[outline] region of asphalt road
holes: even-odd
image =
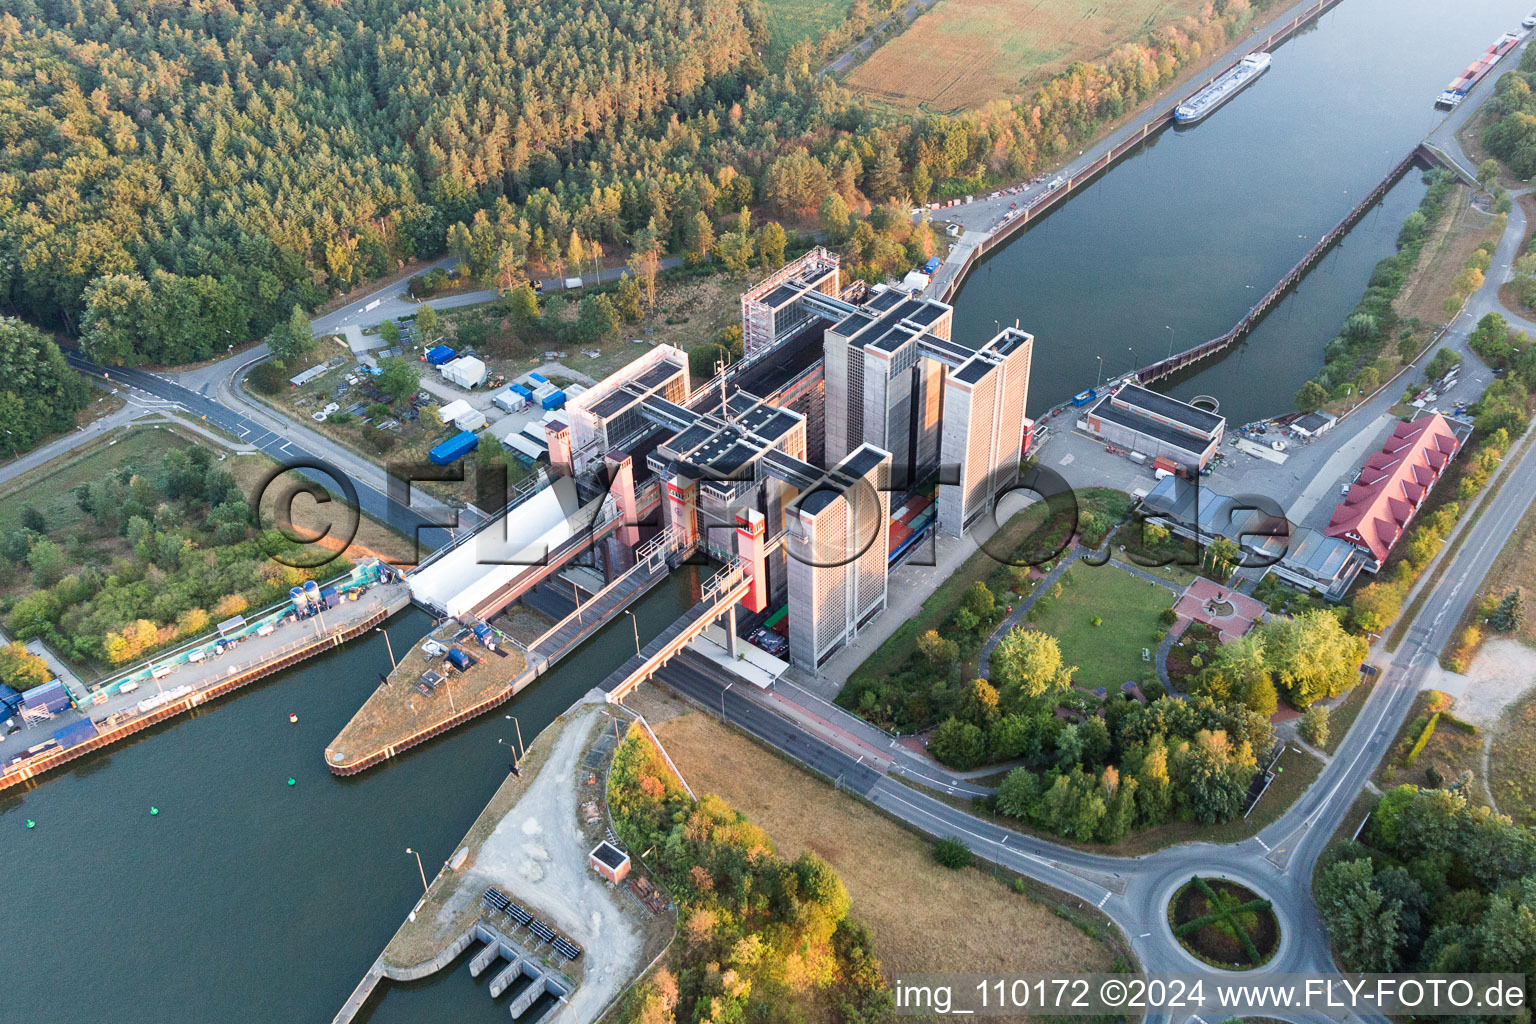
[[[354,488],[359,509],[408,537],[419,535],[424,552],[450,542],[450,534],[442,525],[451,511],[434,502],[445,518],[429,519],[425,507],[408,506],[388,496],[383,470],[348,452],[345,460],[335,459],[336,446],[325,457],[296,438],[301,428],[275,420],[277,427],[266,426],[211,397],[164,376],[140,369],[100,366],[72,351],[66,354],[75,370],[109,380],[132,393],[153,396],[204,420],[289,467],[313,466],[302,475],[326,486],[335,495],[345,494],[344,480]],[[474,527],[484,520],[476,514],[464,515],[461,526]]]

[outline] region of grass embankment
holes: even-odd
[[[1231,844],[1251,838],[1276,820],[1308,789],[1321,773],[1323,762],[1309,754],[1287,745],[1276,766],[1277,774],[1269,788],[1249,816],[1214,825],[1204,825],[1193,822],[1172,822],[1136,831],[1115,843],[1081,843],[1055,832],[1035,828],[1014,818],[990,813],[959,797],[938,796],[952,805],[972,812],[1001,826],[1055,843],[1091,852],[1133,857],[1155,852],[1174,845],[1196,842]],[[925,792],[929,791],[898,776],[892,778]]]
[[[1427,239],[1415,268],[1407,277],[1392,305],[1396,313],[1414,334],[1420,350],[1429,343],[1439,325],[1447,320],[1446,302],[1456,291],[1456,280],[1480,245],[1498,242],[1506,223],[1503,216],[1484,212],[1471,204],[1472,189],[1457,183],[1447,202],[1448,213]],[[1383,381],[1391,375],[1382,373]]]
[[[525,671],[527,664],[523,654],[515,648],[501,647],[507,656],[485,650],[471,640],[455,644],[451,638],[461,627],[452,619],[428,636],[447,647],[459,647],[479,661],[462,674],[446,664],[446,658],[428,658],[420,641],[402,654],[386,682],[382,682],[327,748],[328,762],[340,768],[358,761],[390,745],[446,722],[457,714],[506,689]],[[421,675],[431,669],[445,677],[428,696],[416,688]]]
[[[1135,576],[1112,562],[1099,567],[1076,563],[1070,571],[1070,582],[1062,588],[1061,596],[1051,600],[1048,609],[1028,625],[1057,638],[1065,663],[1078,666],[1073,681],[1080,687],[1106,686],[1112,690],[1125,681],[1137,681],[1145,675],[1152,663],[1143,659],[1143,650],[1155,655],[1160,613],[1174,605],[1175,595],[1168,589]],[[1096,617],[1102,621],[1097,626],[1091,621]]]
[[[306,492],[296,493],[288,510],[294,535],[305,538],[314,537],[313,546],[332,553],[347,543],[342,553],[355,562],[371,557],[377,557],[394,564],[413,564],[417,559],[417,548],[414,542],[356,509],[356,530],[349,540],[347,536],[353,523],[352,512],[342,512],[341,496],[329,488],[333,501],[322,503]],[[279,525],[279,510],[286,483],[297,482],[292,474],[275,477],[279,464],[265,455],[249,454],[230,457],[224,464],[254,508],[259,496],[261,500],[259,512],[263,525]]]
[[[1328,716],[1329,737],[1324,747],[1325,752],[1332,756],[1336,751],[1359,715],[1374,688],[1375,676],[1363,680],[1348,692],[1341,701],[1330,710]]]
[[[871,928],[887,977],[914,972],[951,970],[959,963],[971,971],[1101,971],[1109,969],[1118,951],[1107,946],[1103,937],[1083,930],[1097,926],[1072,922],[1059,908],[1011,891],[981,867],[947,870],[932,859],[931,844],[866,804],[833,788],[702,713],[692,712],[655,725],[657,734],[696,793],[720,794],[772,836],[781,855],[791,858],[809,849],[833,865],[852,897],[852,914]]]

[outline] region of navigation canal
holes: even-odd
[[[0,919],[0,943],[14,955],[5,997],[8,1019],[68,1023],[329,1022],[420,895],[419,872],[406,847],[420,850],[428,874],[445,861],[506,774],[514,724],[502,715],[517,715],[526,742],[634,651],[634,635],[627,615],[619,618],[517,699],[495,713],[354,778],[335,778],[324,768],[321,751],[391,667],[383,638],[377,634],[279,676],[48,778],[32,791],[0,797],[0,844],[10,884]],[[453,971],[375,999],[374,1022],[491,1021],[506,1017],[466,971]],[[644,643],[698,599],[698,573],[691,568],[674,573],[634,608]],[[426,633],[431,619],[414,608],[387,624],[396,653]]]
[[[505,773],[513,722],[494,714],[355,778],[335,779],[323,767],[321,751],[390,667],[382,636],[372,636],[42,781],[33,791],[0,797],[0,831],[9,885],[0,933],[16,964],[6,987],[7,1016],[17,1020],[135,1024],[202,1024],[207,1021],[329,1021],[412,905],[420,882],[406,847],[421,850],[429,871],[447,858]],[[1016,317],[1040,338],[1031,402],[1037,411],[1093,382],[1099,354],[1109,375],[1148,361],[1221,332],[1435,124],[1432,99],[1454,74],[1527,10],[1507,0],[1348,0],[1281,49],[1265,78],[1193,130],[1164,134],[976,270],[958,299],[959,336],[977,342]],[[1423,189],[1411,174],[1241,347],[1173,388],[1179,395],[1214,392],[1235,421],[1286,410]],[[623,616],[508,707],[528,739],[633,651],[632,631]],[[503,1020],[481,986],[458,969],[414,986],[388,988],[368,1019],[375,1023]],[[697,575],[678,572],[636,607],[643,641],[661,630],[696,598]],[[411,610],[388,624],[397,651],[426,632],[427,618]]]
[[[1165,131],[971,272],[956,299],[956,338],[974,346],[1016,318],[1037,337],[1029,407],[1033,416],[1095,382],[1101,355],[1106,379],[1223,333],[1445,116],[1431,105],[1446,82],[1504,31],[1516,29],[1529,6],[1507,0],[1346,0],[1276,51],[1272,67],[1263,77],[1204,121],[1190,128]],[[1290,411],[1295,391],[1321,367],[1324,349],[1362,293],[1375,263],[1392,252],[1399,227],[1423,195],[1422,175],[1413,171],[1264,320],[1246,341],[1167,388],[1180,398],[1211,393],[1232,424]]]

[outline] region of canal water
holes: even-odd
[[[1530,11],[1526,0],[1345,0],[1309,29],[1276,49],[1272,69],[1238,96],[1193,128],[1167,130],[972,271],[956,299],[956,338],[974,346],[1017,318],[1036,338],[1029,407],[1035,415],[1095,382],[1101,355],[1106,379],[1223,333],[1440,121],[1432,100],[1461,69]],[[1391,253],[1401,223],[1423,195],[1422,175],[1410,173],[1243,343],[1167,389],[1181,398],[1213,394],[1232,423],[1290,411],[1295,391],[1320,368],[1325,347],[1363,291],[1375,262]]]
[[[0,947],[8,950],[4,1019],[55,1024],[207,1024],[211,1022],[329,1022],[422,893],[411,847],[420,851],[429,877],[449,856],[508,771],[508,751],[496,740],[515,740],[517,715],[525,742],[635,651],[629,617],[621,617],[499,712],[353,778],[333,778],[323,766],[323,749],[391,667],[383,637],[377,634],[302,665],[41,782],[31,793],[0,795],[0,850],[9,880],[0,917]],[[372,1007],[373,1023],[503,1021],[506,1013],[464,969],[413,985],[388,988]],[[672,574],[634,608],[644,643],[698,599],[697,571],[689,567]],[[428,631],[429,616],[411,609],[389,620],[389,635],[397,654]]]
[[[513,722],[496,713],[353,779],[334,779],[322,765],[322,750],[390,667],[382,636],[372,635],[43,781],[30,792],[0,796],[0,849],[10,880],[0,916],[0,945],[11,954],[4,995],[7,1019],[66,1023],[201,1024],[208,1021],[323,1022],[329,1020],[414,903],[421,884],[407,846],[421,851],[429,873],[446,859],[505,774]],[[1282,49],[1265,78],[1195,129],[1164,134],[977,269],[957,300],[957,335],[975,343],[1017,316],[1038,338],[1031,404],[1037,411],[1092,383],[1100,354],[1109,374],[1143,363],[1225,331],[1259,295],[1434,125],[1433,95],[1526,9],[1509,0],[1348,0]],[[1240,348],[1174,388],[1177,394],[1214,393],[1234,421],[1285,410],[1423,190],[1410,175]],[[504,709],[530,737],[634,650],[630,624],[622,617]],[[458,968],[416,985],[388,987],[371,1009],[371,1024],[430,1024],[505,1020],[479,983]],[[698,578],[691,570],[673,575],[635,608],[644,642],[694,602]],[[425,633],[427,617],[411,610],[388,623],[397,651]]]

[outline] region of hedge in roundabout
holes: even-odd
[[[1178,890],[1168,906],[1169,923],[1176,938],[1185,949],[1207,964],[1226,969],[1246,970],[1261,966],[1272,958],[1279,945],[1280,928],[1270,902],[1242,885],[1220,878],[1207,879],[1196,876]]]

